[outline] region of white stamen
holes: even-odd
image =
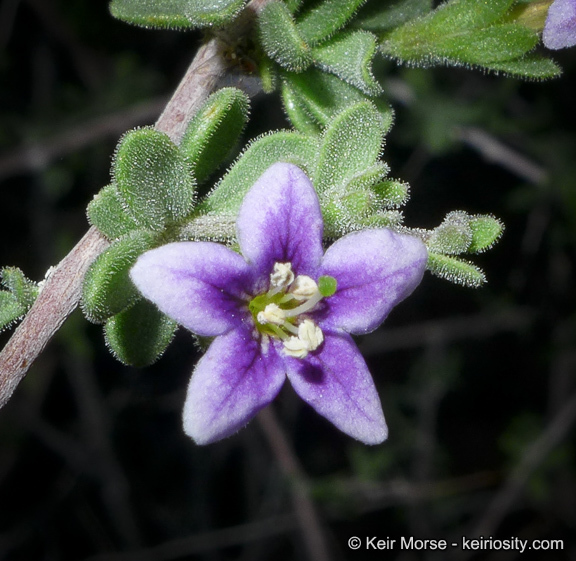
[[[273,271],[270,276],[270,293],[274,294],[288,287],[293,282],[295,277],[291,267],[291,263],[275,263]]]
[[[306,275],[298,275],[295,279],[291,287],[289,292],[298,300],[305,300],[310,298],[315,295],[318,291],[318,286],[316,282],[310,277]]]
[[[295,317],[310,310],[323,298],[319,291],[306,300],[300,305],[295,308],[287,310],[285,314],[287,318],[291,317]]]
[[[308,352],[316,350],[322,343],[324,339],[322,330],[310,320],[306,319],[298,326],[298,337],[293,336],[284,342],[285,353],[296,358],[304,358],[307,356]]]
[[[283,344],[285,353],[290,356],[297,358],[304,358],[308,355],[308,350],[306,347],[306,343],[297,337],[293,336],[286,340]]]
[[[306,342],[307,346],[310,351],[316,350],[322,343],[324,339],[322,330],[310,320],[306,318],[298,327],[298,338]]]
[[[272,324],[279,325],[279,326],[284,324],[286,317],[285,311],[275,304],[272,303],[267,305],[264,310],[257,314],[257,321],[262,325],[270,323]]]

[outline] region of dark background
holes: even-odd
[[[380,76],[397,114],[384,156],[395,177],[411,182],[413,196],[405,211],[408,226],[434,228],[450,210],[495,214],[506,223],[506,232],[496,247],[477,259],[490,280],[482,289],[466,289],[428,275],[413,296],[394,311],[383,327],[358,341],[379,389],[391,433],[387,443],[369,448],[345,436],[301,402],[287,385],[274,405],[274,416],[254,421],[239,434],[215,445],[198,447],[182,433],[180,416],[187,382],[198,356],[191,335],[182,330],[159,363],[142,371],[122,366],[106,351],[100,327],[87,323],[77,311],[42,355],[0,415],[0,559],[14,561],[294,560],[308,558],[305,537],[320,533],[333,559],[517,559],[519,552],[481,551],[467,557],[459,547],[444,552],[400,550],[398,541],[392,551],[349,550],[349,537],[459,539],[481,537],[563,540],[564,550],[530,554],[530,559],[576,560],[576,463],[574,441],[576,385],[576,237],[575,50],[553,53],[566,71],[560,80],[528,83],[467,69],[400,69],[382,60]],[[110,158],[120,133],[137,125],[152,124],[194,55],[200,34],[137,29],[111,19],[105,1],[3,0],[0,4],[0,196],[0,265],[16,265],[36,281],[68,252],[86,230],[85,206],[109,179]],[[255,98],[246,138],[286,125],[276,96]],[[315,501],[321,530],[301,519],[298,496]],[[305,493],[286,475],[295,465],[308,482]],[[278,431],[271,445],[267,430]]]

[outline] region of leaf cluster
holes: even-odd
[[[180,145],[174,144],[167,135],[152,128],[142,128],[128,132],[119,142],[112,164],[112,183],[97,194],[88,207],[88,220],[113,242],[92,264],[86,275],[83,287],[82,308],[87,318],[95,323],[103,323],[107,343],[114,354],[124,363],[141,366],[151,363],[159,357],[171,340],[176,330],[176,323],[162,315],[153,305],[143,300],[129,278],[129,271],[142,253],[156,246],[178,239],[180,229],[198,214],[196,207],[197,190],[222,163],[236,143],[247,121],[249,105],[246,95],[234,88],[224,88],[210,96],[193,120],[189,124]]]

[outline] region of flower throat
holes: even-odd
[[[317,283],[310,277],[306,275],[295,276],[292,270],[291,263],[276,263],[270,276],[270,287],[268,292],[254,297],[249,304],[249,309],[253,316],[256,327],[261,334],[270,336],[283,340],[285,354],[298,358],[303,358],[307,356],[308,352],[316,350],[322,343],[324,339],[322,331],[312,320],[302,315],[314,310],[323,298],[331,296],[336,292],[337,283],[335,278],[328,276],[321,276]]]

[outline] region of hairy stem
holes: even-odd
[[[55,268],[45,283],[39,297],[0,354],[0,408],[6,403],[32,364],[66,319],[78,305],[81,296],[83,279],[88,268],[97,256],[108,247],[109,243],[95,228],[91,228],[75,247]],[[190,119],[227,72],[226,62],[222,56],[222,50],[226,43],[243,34],[249,29],[254,16],[269,0],[252,0],[246,9],[226,32],[212,38],[201,46],[180,84],[155,125],[157,129],[169,135],[175,142],[179,142]]]

